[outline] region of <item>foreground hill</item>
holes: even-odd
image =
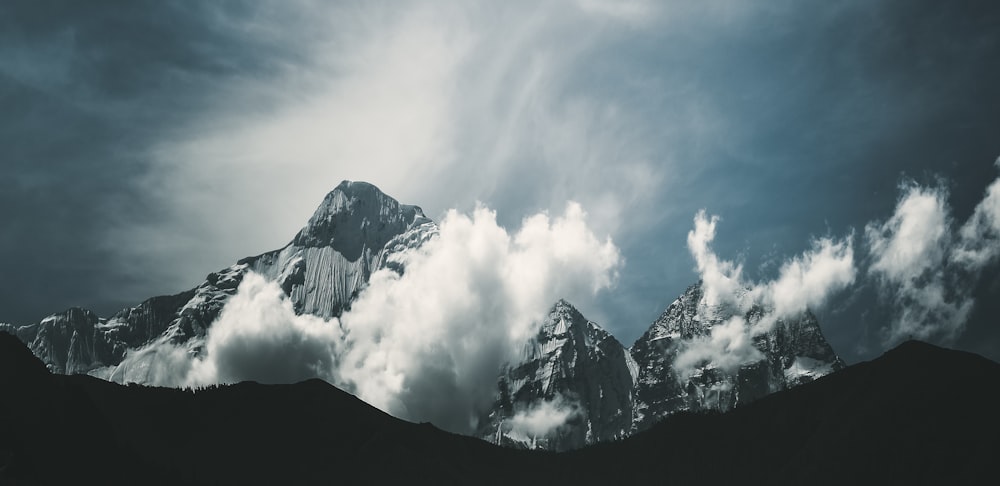
[[[291,385],[240,384],[197,391],[118,385],[87,376],[52,375],[17,338],[0,332],[0,484],[275,484],[381,483],[407,481],[465,484],[577,484],[653,482],[660,484],[776,484],[822,484],[884,481],[894,484],[991,483],[1000,447],[1000,417],[996,413],[995,391],[1000,384],[1000,365],[975,355],[910,341],[870,362],[858,364],[799,387],[774,394],[724,414],[677,414],[628,439],[565,453],[505,449],[474,439],[395,419],[324,382],[313,380]]]

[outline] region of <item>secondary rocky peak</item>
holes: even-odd
[[[372,250],[381,249],[389,240],[415,226],[429,221],[419,206],[404,205],[384,193],[372,184],[345,180],[328,193],[306,225],[295,237],[292,244],[301,247],[331,247],[350,261],[358,260],[365,248]]]
[[[481,421],[477,435],[486,440],[502,445],[557,450],[575,449],[594,442],[612,440],[624,437],[630,428],[632,404],[632,379],[627,351],[615,338],[585,317],[566,300],[557,301],[540,324],[538,334],[524,345],[522,353],[514,362],[508,363],[498,380],[498,390],[495,404]],[[524,420],[546,406],[564,415],[564,423],[555,424],[546,431],[523,429]]]

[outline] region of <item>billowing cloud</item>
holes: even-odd
[[[586,227],[581,206],[571,203],[563,216],[552,218],[542,213],[525,219],[517,233],[510,234],[497,224],[495,213],[481,206],[469,216],[451,210],[441,223],[439,236],[408,255],[403,276],[387,270],[374,273],[367,288],[342,318],[348,347],[341,359],[341,378],[363,399],[398,416],[429,421],[451,430],[466,431],[475,426],[478,411],[492,403],[498,370],[527,338],[535,334],[545,311],[560,297],[583,298],[613,284],[622,257],[610,240],[601,241]]]
[[[402,275],[387,268],[374,273],[349,312],[328,321],[309,315],[297,315],[277,284],[249,272],[208,331],[202,354],[185,362],[177,357],[189,356],[165,341],[138,353],[154,361],[159,357],[171,358],[168,362],[152,363],[157,370],[173,370],[173,377],[157,372],[156,382],[190,386],[236,381],[292,382],[318,376],[356,394],[365,401],[404,419],[430,421],[452,431],[471,432],[482,410],[493,402],[498,371],[536,330],[545,312],[559,298],[583,299],[613,285],[622,262],[618,248],[608,239],[600,241],[586,225],[586,216],[579,204],[569,203],[564,214],[555,218],[543,213],[526,218],[518,231],[510,233],[496,222],[496,213],[481,205],[469,215],[451,210],[441,223],[437,237],[399,256],[407,269]],[[531,428],[540,418],[525,421]]]
[[[312,315],[296,315],[290,302],[278,285],[250,271],[244,277],[236,293],[227,303],[207,334],[203,355],[195,360],[183,381],[184,385],[193,386],[251,380],[267,383],[292,383],[316,377],[334,382],[338,350],[342,343],[342,332],[336,319],[328,321]]]
[[[542,400],[533,404],[526,409],[517,412],[506,422],[511,428],[509,435],[513,439],[529,442],[537,438],[546,436],[566,424],[568,420],[580,414],[580,408],[577,402],[570,401],[558,395],[550,400]]]
[[[956,230],[948,203],[948,192],[939,187],[923,187],[911,182],[904,184],[893,215],[887,221],[871,223],[864,228],[872,259],[869,273],[876,278],[883,296],[894,307],[892,320],[884,335],[885,343],[891,344],[907,338],[952,342],[962,333],[975,303],[971,291],[984,268],[994,262],[1000,253],[1000,178],[987,187],[984,197],[977,205],[969,219]]]

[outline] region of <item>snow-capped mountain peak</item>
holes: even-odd
[[[404,205],[385,194],[374,185],[364,182],[354,182],[345,180],[327,195],[307,223],[293,239],[292,244],[299,247],[331,247],[352,262],[359,257],[365,248],[380,249],[392,238],[417,225],[429,222],[420,207],[412,205]]]

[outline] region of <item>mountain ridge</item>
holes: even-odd
[[[646,428],[667,415],[683,410],[728,409],[803,381],[786,376],[800,358],[814,360],[794,368],[811,378],[844,367],[825,340],[814,316],[808,313],[802,318],[781,323],[775,331],[757,340],[768,360],[750,364],[731,376],[703,365],[697,380],[682,382],[673,374],[673,362],[685,340],[708,334],[722,319],[706,320],[700,318],[700,283],[688,288],[634,344],[628,348],[565,300],[557,301],[539,327],[539,334],[525,344],[525,353],[498,371],[497,396],[492,408],[484,412],[474,435],[512,446],[568,450],[599,441],[617,440]],[[326,319],[340,316],[359,294],[374,271],[381,269],[404,273],[402,253],[421,246],[437,235],[438,227],[418,206],[402,204],[367,182],[343,181],[327,194],[302,229],[284,247],[237,260],[234,265],[208,274],[199,286],[173,295],[153,297],[104,319],[83,308],[72,308],[27,326],[0,325],[20,337],[56,373],[85,373],[119,383],[168,384],[157,365],[159,347],[165,343],[195,357],[203,353],[207,331],[250,271],[278,284],[298,314],[310,314]],[[517,426],[519,420],[541,408],[563,418],[564,424],[554,423],[544,435],[536,425],[529,434]],[[818,354],[788,343],[804,340],[823,348]]]

